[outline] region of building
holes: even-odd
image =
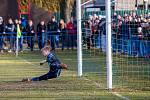
[[[150,9],[150,0],[111,0],[111,5],[113,10],[129,10],[144,9]],[[98,10],[103,11],[105,10],[105,0],[95,0],[95,2],[92,2],[85,5],[85,8],[89,9],[96,8],[98,9],[96,10],[100,9]]]
[[[146,6],[149,6],[147,9],[150,9],[150,4],[150,0],[116,0],[115,5],[115,10],[133,10],[142,9],[146,9],[145,5],[146,4],[148,5]],[[146,2],[146,1],[147,1],[148,2]]]

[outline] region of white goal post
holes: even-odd
[[[111,43],[111,0],[105,0],[106,16],[106,35],[107,33],[106,40],[106,51],[107,49],[106,54],[107,55],[106,59],[107,65],[106,63],[107,67],[107,87],[108,89],[112,89],[112,58]],[[87,3],[93,1],[91,0],[90,0],[82,4],[81,5],[81,0],[76,0],[76,5],[77,9],[76,7],[77,23],[77,47],[78,51],[77,49],[78,59],[78,76],[82,76],[82,37],[81,22],[81,6],[82,6]]]

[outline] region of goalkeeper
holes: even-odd
[[[61,69],[67,69],[67,65],[60,62],[53,53],[50,52],[50,48],[48,47],[43,47],[45,48],[41,49],[41,52],[43,56],[47,57],[47,59],[41,62],[40,61],[40,65],[42,65],[47,62],[50,68],[49,72],[46,74],[38,77],[30,78],[32,79],[27,78],[22,80],[23,82],[28,81],[39,81],[46,80],[54,78],[57,78],[59,75],[60,77]]]

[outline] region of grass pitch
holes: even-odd
[[[106,67],[105,56],[104,54],[96,55],[98,54],[88,53],[91,51],[84,51],[83,58],[83,76],[81,77],[77,77],[77,56],[76,51],[66,50],[64,51],[56,51],[56,54],[59,59],[63,62],[69,65],[69,70],[63,70],[60,77],[58,78],[46,81],[36,82],[27,83],[25,82],[19,82],[23,79],[22,78],[39,76],[40,75],[45,74],[48,70],[48,65],[46,64],[42,66],[39,65],[39,61],[43,60],[45,58],[41,56],[39,51],[29,52],[31,51],[26,51],[20,54],[19,53],[19,57],[14,57],[16,56],[12,54],[8,54],[0,55],[0,100],[121,100],[126,99],[137,100],[149,100],[150,96],[149,90],[134,89],[126,88],[116,88],[109,92],[106,88]]]

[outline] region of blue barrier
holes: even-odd
[[[25,46],[32,51],[35,47],[34,43],[35,44],[36,43],[39,49],[42,49],[45,45],[49,45],[52,49],[53,50],[55,50],[55,48],[61,48],[63,51],[65,47],[66,48],[68,49],[70,48],[72,49],[77,47],[77,34],[69,34],[68,31],[63,32],[66,33],[62,35],[63,31],[59,32],[53,31],[49,32],[43,33],[41,35],[29,36],[28,36],[27,32],[22,32],[22,35],[20,39],[19,37],[19,48],[20,52]],[[113,34],[112,37],[112,48],[113,52],[118,52],[130,55],[132,56],[145,57],[150,54],[150,40],[138,39],[138,37],[133,36],[129,39],[126,39],[122,37],[120,38],[116,38],[116,35]],[[92,37],[89,33],[92,31],[88,29],[82,29],[83,32],[82,33],[83,45],[87,45],[87,49],[90,45],[91,47],[90,41],[92,41],[93,47],[100,49],[104,52],[106,51],[106,36],[99,33],[100,34],[93,34]],[[9,49],[15,50],[16,46],[16,33],[14,32],[12,33],[4,33],[6,34],[0,33],[0,50],[3,50],[4,48],[4,44],[10,43],[10,47]]]
[[[117,39],[116,37],[112,37],[112,48],[114,52],[119,52],[124,54],[128,54],[130,56],[145,57],[150,54],[150,49],[149,51],[150,47],[150,40],[142,39],[140,39],[136,36],[130,36],[132,37],[128,39],[126,38],[120,37],[122,38]]]

